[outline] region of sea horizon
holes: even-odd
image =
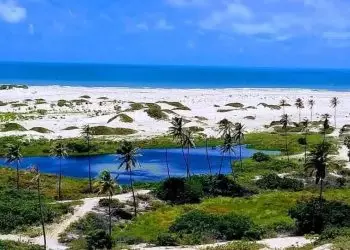
[[[320,90],[343,91],[350,91],[350,69],[312,68],[294,68],[250,67],[193,65],[144,65],[77,63],[7,62],[0,62],[0,84],[25,84],[29,86],[50,86],[54,85],[63,86],[86,87],[106,87],[139,88],[184,89],[217,89],[234,88],[257,89],[301,89]]]

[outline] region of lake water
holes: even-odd
[[[141,168],[137,168],[133,173],[133,177],[135,181],[158,181],[167,177],[166,158],[165,149],[144,149],[139,152],[143,155],[138,158]],[[99,155],[91,157],[91,164],[92,176],[95,177],[103,170],[108,169],[114,174],[118,174],[120,183],[125,184],[129,182],[127,172],[122,169],[118,170],[119,164],[118,158],[114,155]],[[62,160],[63,176],[80,177],[88,177],[88,157],[69,157]],[[21,168],[25,169],[34,164],[39,166],[41,172],[46,173],[57,174],[59,167],[59,160],[51,157],[46,156],[44,157],[24,157],[21,163]],[[209,173],[208,164],[205,148],[197,148],[190,151],[190,166],[192,174],[204,174]],[[168,149],[168,162],[171,176],[185,176],[186,172],[186,167],[181,149]],[[222,157],[219,149],[215,149],[209,148],[208,151],[213,173],[217,173],[220,167]],[[249,149],[243,146],[242,151],[242,158],[250,157],[258,150]],[[231,172],[229,165],[229,158],[225,157],[222,164],[222,173],[227,173]],[[237,155],[232,157],[233,161],[238,161],[239,149],[238,146],[235,150]],[[262,151],[272,155],[280,154],[276,151]],[[0,165],[5,165],[5,160],[0,158]],[[11,165],[15,168],[15,163]]]

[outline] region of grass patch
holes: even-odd
[[[99,97],[96,99],[103,100],[108,100],[110,98],[106,97],[102,96],[104,97]]]
[[[78,98],[89,99],[91,98],[91,97],[87,95],[83,95]]]
[[[274,105],[263,103],[259,103],[258,106],[260,105],[264,107],[265,108],[269,108],[273,110],[280,110],[281,108],[282,107],[278,105]]]
[[[233,109],[219,109],[216,111],[221,113],[233,111]]]
[[[118,116],[121,122],[128,123],[132,123],[134,121],[131,117],[126,114],[119,114]]]
[[[254,120],[257,119],[253,116],[245,116],[244,119],[250,120]]]
[[[198,119],[200,121],[207,121],[208,119],[208,118],[201,116],[195,116],[194,118]]]
[[[42,246],[38,245],[36,245],[28,243],[23,243],[15,241],[6,241],[0,240],[0,249],[3,250],[40,250],[44,250],[44,248]]]
[[[1,132],[16,131],[27,131],[24,127],[19,124],[15,123],[6,123],[1,126]]]
[[[159,105],[155,104],[147,104],[149,108],[146,110],[145,111],[148,115],[149,116],[157,120],[164,120],[168,118],[168,115],[164,112],[161,109]]]
[[[126,128],[115,128],[104,126],[97,126],[95,127],[91,127],[91,130],[94,135],[128,135],[137,133],[137,131],[132,129]]]
[[[91,102],[90,102],[85,99],[74,99],[76,100],[71,100],[70,103],[72,103],[76,105],[91,104]]]
[[[47,104],[46,100],[41,98],[37,99],[35,99],[35,104],[38,105],[43,104]]]
[[[25,103],[14,103],[10,105],[12,106],[11,107],[15,108],[22,107],[26,107],[29,105]]]
[[[4,85],[0,85],[0,90],[8,90],[16,88],[24,89],[28,89],[28,86],[26,85],[8,84],[2,84]]]
[[[242,108],[245,106],[243,104],[236,102],[232,103],[229,103],[224,106],[227,106],[235,108]]]
[[[126,111],[135,111],[140,110],[144,108],[144,105],[141,103],[130,103],[130,108],[125,110]]]
[[[67,131],[72,130],[80,129],[76,126],[70,126],[63,129],[64,130],[69,130]]]
[[[234,242],[223,245],[218,246],[208,247],[204,248],[204,250],[259,250],[264,248],[264,245],[253,242],[243,241],[236,241],[238,242]]]
[[[7,103],[0,101],[0,106],[6,106],[7,104]]]
[[[66,106],[67,107],[71,106],[71,102],[67,101],[68,100],[60,99],[62,100],[58,100],[57,105],[57,106],[61,107],[65,107]]]
[[[54,132],[46,128],[42,127],[34,127],[29,130],[35,131],[39,133],[50,133]]]
[[[191,110],[190,108],[186,106],[179,102],[162,101],[161,101],[157,102],[158,103],[164,103],[172,106],[175,107],[173,110]]]
[[[191,126],[187,128],[192,132],[195,133],[203,132],[204,130],[204,128],[197,126]]]

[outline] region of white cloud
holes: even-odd
[[[187,45],[187,48],[192,49],[194,49],[196,46],[195,42],[191,40],[189,40],[186,45]]]
[[[148,24],[144,22],[143,22],[136,24],[136,28],[140,30],[147,31],[149,30]]]
[[[0,19],[1,19],[6,22],[11,23],[17,23],[23,21],[26,17],[26,9],[23,7],[22,7],[19,5],[13,0],[2,1],[0,0]]]
[[[159,19],[155,25],[156,30],[157,29],[164,30],[171,30],[175,28],[164,19],[160,19],[160,21]]]
[[[272,34],[276,33],[276,31],[274,27],[271,24],[267,23],[235,23],[233,24],[232,25],[233,31],[234,31],[241,34],[248,35],[270,34]]]
[[[175,7],[182,7],[199,6],[204,6],[208,4],[208,0],[166,0],[166,2],[170,5],[174,6]]]
[[[329,39],[333,39],[338,40],[336,39],[343,40],[347,40],[349,39],[350,41],[350,31],[348,32],[325,32],[323,33],[323,37]]]

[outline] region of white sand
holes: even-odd
[[[335,96],[339,97],[341,103],[337,109],[337,123],[338,127],[348,123],[349,110],[346,103],[350,103],[350,92],[319,91],[296,89],[147,89],[84,87],[39,86],[26,89],[0,90],[0,101],[5,102],[18,101],[22,102],[26,99],[45,99],[48,104],[35,105],[35,102],[28,102],[26,107],[14,108],[10,105],[0,106],[0,112],[29,112],[27,108],[46,109],[50,113],[41,119],[15,121],[28,129],[35,127],[44,127],[55,132],[48,134],[42,134],[32,131],[20,132],[16,131],[0,133],[0,136],[18,134],[37,137],[43,136],[49,138],[60,136],[65,137],[76,137],[80,135],[80,130],[64,130],[64,128],[71,126],[81,127],[87,124],[94,126],[101,125],[115,127],[131,128],[140,131],[134,137],[146,137],[159,135],[167,132],[170,122],[165,120],[159,121],[151,118],[142,110],[125,113],[134,119],[134,123],[124,123],[117,119],[107,125],[107,121],[116,114],[113,106],[120,105],[123,111],[129,107],[129,102],[149,102],[154,103],[158,101],[177,101],[189,107],[191,111],[174,110],[177,114],[192,120],[191,126],[202,126],[208,135],[217,135],[217,122],[224,118],[228,118],[234,122],[242,122],[248,131],[264,130],[264,125],[269,123],[273,120],[280,120],[282,110],[273,110],[257,104],[262,103],[277,105],[281,99],[286,99],[292,107],[286,107],[286,111],[291,117],[293,121],[298,121],[298,111],[294,104],[296,98],[303,98],[306,107],[302,111],[302,119],[311,115],[306,101],[313,97],[316,103],[314,110],[314,120],[320,119],[320,115],[326,113],[333,115],[334,111],[330,106],[330,99]],[[51,107],[50,103],[55,105],[59,99],[71,100],[78,99],[83,95],[87,95],[92,98],[88,100],[93,104],[85,104],[71,108],[67,107]],[[253,106],[257,109],[235,109],[224,105],[234,102],[242,103],[245,107]],[[173,109],[174,107],[167,104],[158,104],[164,109]],[[209,120],[201,122],[193,116],[202,116]],[[233,109],[233,111],[220,113],[217,109]],[[254,116],[255,120],[244,119],[247,116]],[[97,98],[100,97],[108,97],[106,101]],[[95,112],[99,110],[102,112],[97,117]],[[213,107],[217,104],[221,107]],[[39,116],[35,112],[33,116]]]

